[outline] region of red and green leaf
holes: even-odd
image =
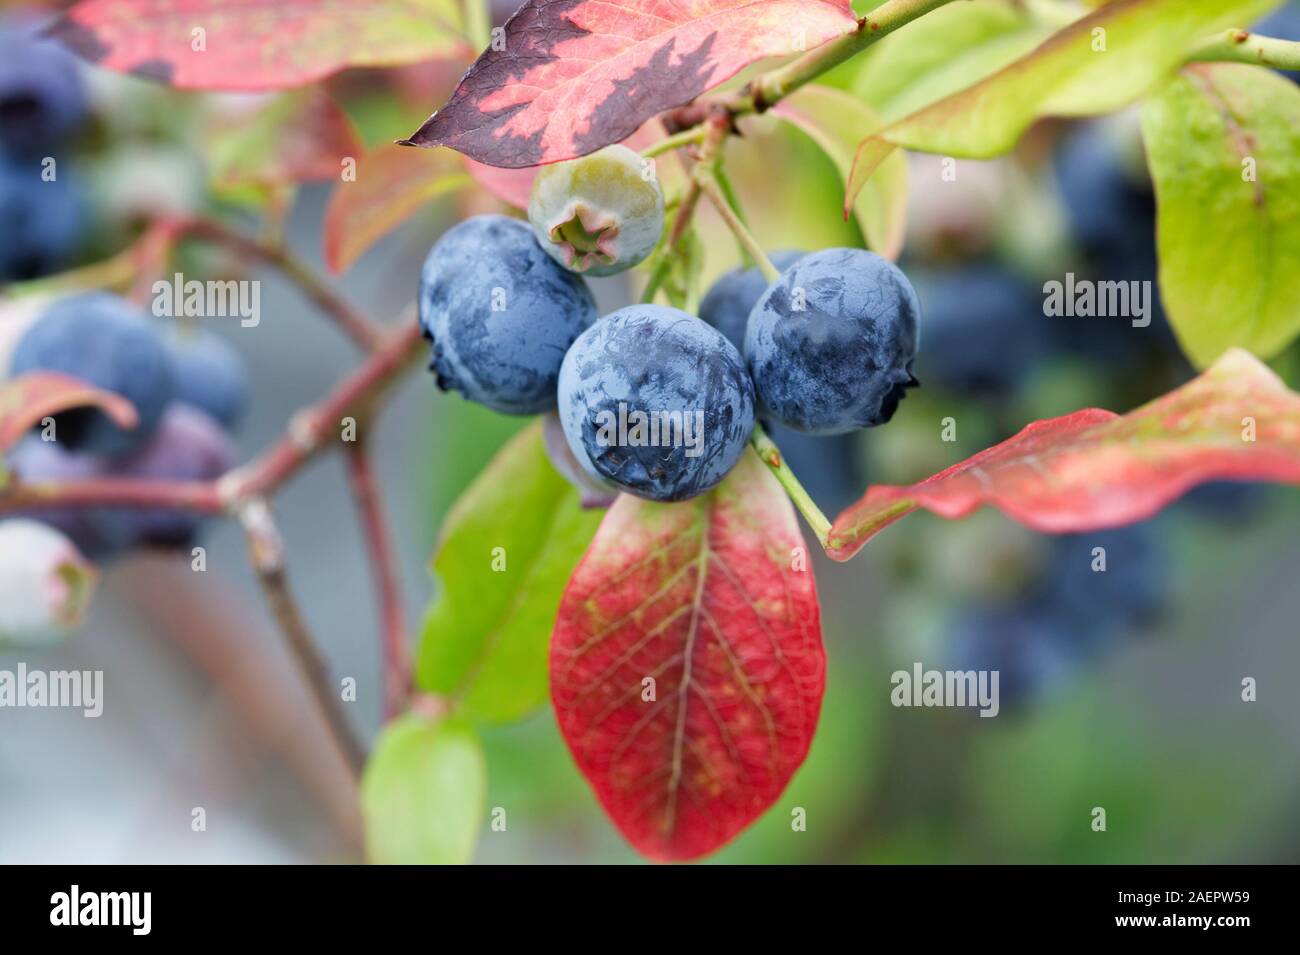
[[[486,165],[465,157],[466,168],[475,181],[493,196],[510,206],[525,211],[529,204],[532,186],[537,170],[533,167],[505,168]]]
[[[353,264],[367,249],[434,199],[470,184],[471,178],[465,173],[462,158],[448,150],[425,151],[413,150],[390,144],[378,148],[358,158],[354,180],[341,181],[335,188],[326,211],[323,237],[325,262],[332,272],[341,273]]]
[[[223,189],[247,186],[268,189],[302,183],[336,180],[340,177],[345,158],[359,156],[364,149],[353,125],[339,105],[320,88],[277,96],[251,115],[228,118],[210,133],[206,140],[214,182]]]
[[[0,451],[9,448],[45,417],[75,408],[90,406],[97,407],[120,427],[133,429],[138,422],[137,413],[129,401],[115,394],[97,388],[79,378],[56,372],[32,372],[0,383]]]
[[[624,139],[655,114],[688,102],[757,60],[812,48],[852,29],[855,23],[848,0],[698,0],[687,5],[670,0],[527,0],[505,25],[504,44],[484,52],[464,76],[448,103],[427,120],[408,142],[421,146],[447,145],[491,166],[530,167],[579,156]]]
[[[537,172],[537,167],[511,168],[487,165],[466,157],[464,161],[471,176],[492,195],[511,206],[523,210],[527,209],[530,201],[532,184]],[[645,123],[622,142],[633,150],[642,151],[664,138],[668,134],[657,117]],[[657,173],[666,191],[681,183],[682,178],[679,165],[669,160],[657,165]]]
[[[152,0],[80,0],[51,27],[52,34],[92,63],[115,71],[144,76],[180,88],[220,90],[268,90],[303,85],[347,67],[400,65],[433,59],[469,56],[470,50],[461,33],[461,17],[455,0]]]
[[[657,860],[692,859],[714,850],[737,835],[777,799],[806,755],[817,723],[824,688],[825,662],[816,589],[792,507],[777,482],[749,451],[717,491],[688,502],[666,506],[623,495],[611,508],[564,592],[551,644],[551,691],[560,728],[579,766],[611,819],[638,851]]]
[[[1032,423],[1013,437],[915,485],[875,487],[834,521],[827,550],[834,559],[847,560],[885,526],[922,507],[947,519],[963,518],[987,503],[1029,527],[1046,532],[1074,532],[1126,524],[1148,518],[1197,484],[1218,479],[1300,483],[1300,397],[1248,352],[1233,349],[1189,383],[1123,416],[1100,409],[1085,409],[1063,417]]]

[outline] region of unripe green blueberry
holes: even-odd
[[[664,196],[651,162],[629,148],[616,143],[584,157],[543,167],[534,180],[529,207],[529,219],[540,245],[553,259],[572,271],[598,276],[610,276],[639,264],[654,250],[664,227]]]

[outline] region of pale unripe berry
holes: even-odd
[[[79,624],[97,581],[97,572],[66,537],[46,524],[23,518],[0,521],[0,644],[39,646],[53,644]]]
[[[606,277],[628,269],[646,259],[658,243],[664,224],[664,197],[652,163],[624,145],[611,145],[587,156],[542,167],[534,180],[528,213],[531,225],[540,245],[551,257],[571,271]]]

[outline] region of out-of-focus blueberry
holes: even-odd
[[[28,483],[76,481],[103,476],[106,472],[105,462],[88,454],[67,451],[58,441],[45,441],[33,434],[22,439],[7,455],[9,465],[21,481]],[[53,507],[34,510],[25,515],[56,528],[74,542],[80,551],[92,560],[104,560],[116,554],[117,546],[105,537],[95,509],[84,507]]]
[[[120,428],[98,409],[78,409],[56,416],[56,438],[68,449],[110,456],[127,454],[143,446],[151,437],[175,393],[171,358],[150,318],[121,297],[106,293],[91,293],[60,299],[23,335],[15,349],[11,365],[12,373],[55,371],[78,377],[97,387],[121,395],[132,403],[140,419],[137,427],[130,430]]]
[[[216,420],[199,409],[177,402],[170,406],[149,443],[132,455],[111,463],[111,474],[129,478],[203,481],[218,478],[232,467],[235,460],[234,449],[226,432]],[[96,519],[102,536],[116,549],[138,546],[184,548],[192,546],[202,522],[202,516],[185,510],[158,508],[96,508]]]
[[[56,272],[71,261],[86,223],[87,204],[74,175],[66,166],[59,165],[55,179],[45,180],[39,159],[0,158],[0,220],[5,224],[0,243],[0,283],[38,278]]]
[[[210,332],[173,327],[164,336],[172,358],[175,374],[175,399],[205,412],[226,428],[232,428],[242,417],[247,402],[249,389],[248,373],[242,356],[225,340]]]
[[[0,24],[0,149],[13,155],[37,156],[49,154],[60,139],[76,129],[85,117],[87,100],[76,57],[57,42],[40,36],[41,23],[30,16],[7,15]]]
[[[1197,516],[1217,523],[1228,524],[1244,523],[1257,517],[1267,505],[1272,491],[1271,486],[1266,484],[1225,480],[1206,483],[1193,488],[1182,498],[1182,502]]]
[[[1032,703],[1069,677],[1079,661],[1069,649],[1070,635],[1062,622],[1037,609],[1016,604],[998,604],[971,608],[956,615],[949,630],[947,656],[953,669],[994,671],[998,672],[998,702],[1000,710],[1012,710]]]
[[[1164,605],[1167,590],[1167,570],[1163,552],[1150,524],[1136,524],[1110,529],[1054,537],[1053,550],[1036,602],[1049,609],[1053,615],[1083,634],[1115,628],[1123,629],[1148,621],[1158,613]]]
[[[1045,317],[1041,303],[1019,277],[995,265],[971,265],[952,270],[911,273],[925,316],[925,348],[918,360],[918,376],[930,386],[959,395],[1011,395],[1018,389],[1046,351],[1048,335],[1047,321],[1060,321]]]

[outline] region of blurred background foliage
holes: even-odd
[[[1287,490],[1221,485],[1200,489],[1111,547],[1110,590],[1059,564],[1071,542],[1029,532],[994,512],[953,524],[922,513],[879,537],[851,565],[815,560],[831,667],[822,721],[806,765],[768,814],[711,862],[1300,862],[1300,698],[1296,694],[1300,498]],[[886,428],[787,450],[826,511],[838,510],[870,483],[910,483],[1009,436],[1029,421],[1093,405],[1124,412],[1193,376],[1159,311],[1148,329],[1113,320],[1043,317],[1041,283],[1067,273],[1155,281],[1154,206],[1134,114],[1085,123],[1040,122],[1005,160],[957,163],[956,181],[941,183],[935,157],[913,156],[904,267],[916,280],[924,315],[917,389]],[[4,713],[0,735],[0,859],[347,858],[346,824],[310,772],[285,773],[239,703],[201,678],[185,640],[157,636],[169,626],[257,629],[258,599],[234,528],[216,527],[208,546],[221,600],[172,617],[148,606],[178,599],[156,575],[158,557],[108,569],[105,608],[49,660],[49,667],[100,667],[141,695],[92,722]],[[249,111],[260,97],[183,95],[139,80],[87,71],[93,106],[72,158],[90,216],[66,265],[94,263],[120,249],[150,216],[214,208],[246,215],[246,197],[210,190],[203,132],[215,118]],[[436,589],[427,565],[448,508],[506,440],[525,423],[440,394],[423,374],[406,384],[373,443],[402,554],[412,625]],[[545,709],[518,723],[483,729],[489,806],[507,810],[506,832],[483,831],[476,858],[482,862],[637,861],[601,813]],[[280,506],[294,582],[337,672],[379,686],[365,569],[340,472],[323,464],[289,488]],[[841,217],[842,179],[808,137],[767,116],[730,144],[726,165],[754,233],[769,250],[861,244],[857,225]],[[289,411],[314,398],[352,359],[291,292],[269,277],[259,329],[221,328],[250,363],[254,406],[238,443],[247,457],[280,430]],[[1012,4],[986,3],[931,25],[942,48],[910,47],[949,63],[922,86],[892,87],[897,51],[887,41],[826,79],[887,115],[898,115],[1011,59],[1040,38]],[[452,221],[499,205],[479,192],[440,199],[374,247],[340,285],[379,318],[394,314],[414,291],[423,252]],[[370,146],[410,133],[456,79],[450,68],[347,72],[325,84]],[[889,706],[890,673],[922,660],[929,667],[999,666],[1007,673],[1000,716]],[[150,820],[208,799],[229,809],[216,849],[162,835]],[[285,210],[280,228],[302,255],[317,263],[326,186],[307,186]],[[700,209],[704,287],[741,260],[737,246],[711,208]],[[620,277],[593,282],[603,312],[626,302],[635,292]],[[1270,363],[1294,389],[1300,386],[1300,351],[1294,346]],[[373,692],[364,695],[356,719],[373,734],[380,720]],[[225,267],[197,249],[186,272]],[[1243,678],[1258,680],[1258,703],[1241,702]],[[1106,809],[1107,832],[1091,831],[1092,809]],[[807,831],[792,831],[791,811],[806,811]],[[956,441],[939,437],[946,417],[956,421]],[[1100,619],[1079,620],[1081,603]]]

